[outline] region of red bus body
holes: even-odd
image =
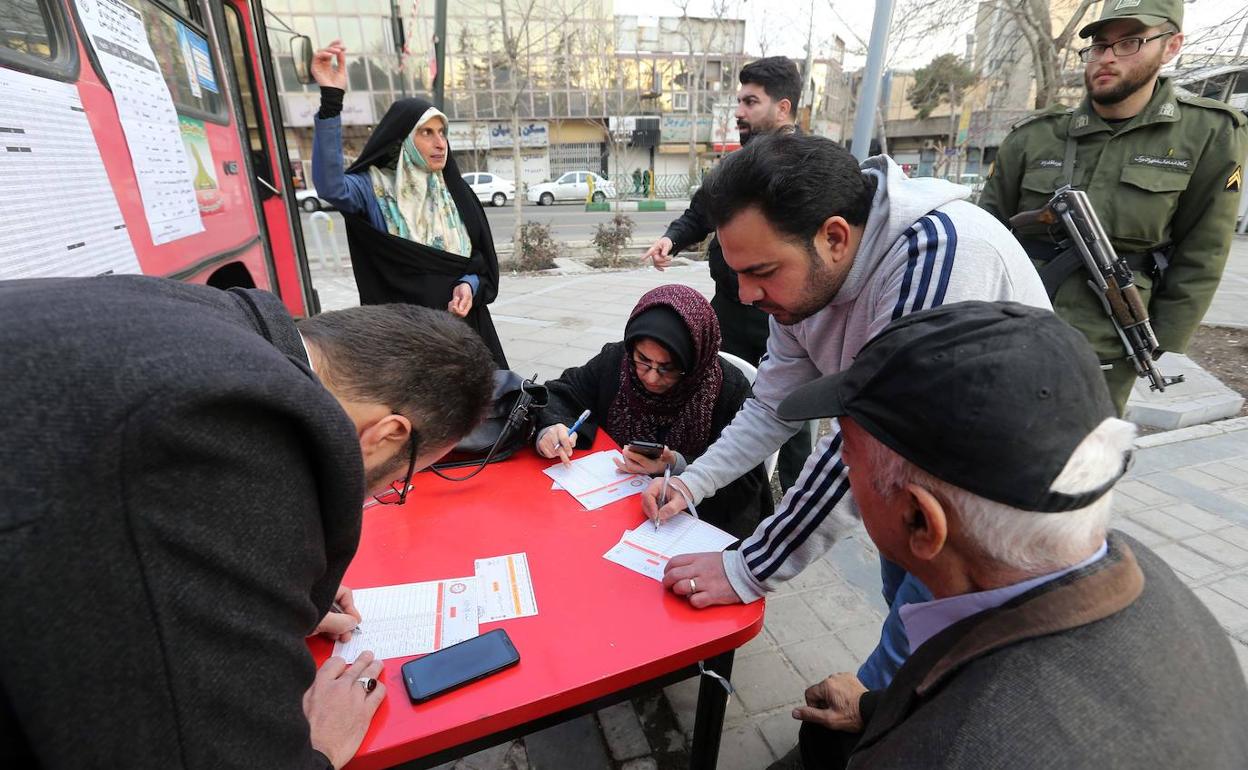
[[[150,41],[171,89],[179,116],[202,124],[217,188],[201,215],[203,231],[157,245],[153,242],[131,154],[112,91],[73,0],[2,0],[22,5],[12,16],[0,10],[0,67],[75,85],[143,274],[221,287],[252,286],[273,291],[296,317],[319,311],[307,264],[284,138],[260,0],[125,0],[126,4],[144,14]],[[197,33],[208,43],[217,89],[215,110],[187,108],[175,95],[183,85],[167,66],[173,60],[162,32],[179,24]],[[48,42],[40,44],[40,22]]]

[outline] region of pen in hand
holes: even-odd
[[[656,515],[653,523],[655,531],[659,530],[660,516],[660,512],[662,508],[667,502],[667,494],[670,481],[670,473],[671,467],[670,463],[665,465],[664,474],[664,479],[661,491],[659,506],[659,511],[656,511]]]
[[[349,614],[341,606],[337,601],[333,601],[331,605],[331,611],[342,614]],[[351,630],[354,632],[362,632],[362,628],[358,623],[355,628]]]
[[[585,409],[568,430],[567,434],[569,437],[575,433],[589,417],[591,413],[589,409]],[[570,463],[570,456],[571,452],[569,450],[569,460],[564,461],[565,466]]]

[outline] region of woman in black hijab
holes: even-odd
[[[377,125],[356,162],[344,171],[340,115],[347,82],[344,48],[338,40],[315,54],[311,71],[321,88],[321,106],[314,123],[313,178],[318,196],[332,203],[344,215],[352,264],[361,304],[406,303],[447,310],[461,317],[480,334],[500,368],[509,368],[487,307],[497,297],[499,268],[492,235],[482,206],[462,178],[446,140],[447,118],[425,99],[412,98],[396,101]]]

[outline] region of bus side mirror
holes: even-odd
[[[291,40],[291,49],[296,77],[301,84],[310,84],[314,82],[311,72],[312,61],[314,52],[313,44],[309,37],[302,35],[296,35]]]

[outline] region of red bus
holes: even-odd
[[[308,270],[260,0],[0,0],[0,278],[135,272],[227,288],[239,286],[270,289],[299,317],[319,311]]]

